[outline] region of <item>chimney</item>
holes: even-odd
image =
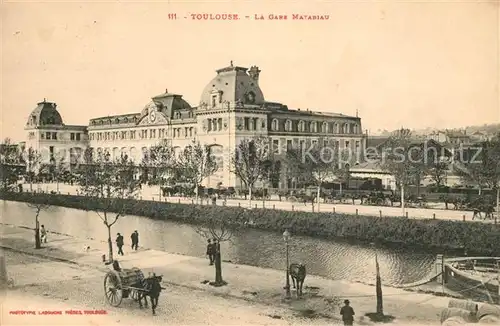
[[[261,71],[257,66],[252,66],[249,71],[249,76],[254,80],[255,80],[257,83],[259,79],[259,75]]]

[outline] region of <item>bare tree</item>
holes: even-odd
[[[224,216],[212,214],[205,220],[205,224],[195,227],[195,231],[205,239],[212,239],[216,240],[215,249],[215,281],[210,283],[212,286],[223,286],[227,284],[227,282],[223,280],[222,271],[222,257],[220,243],[230,241],[240,230],[235,224],[231,224],[229,220]],[[236,216],[231,217],[232,220],[236,220],[243,214],[244,210],[242,208]]]
[[[148,155],[143,159],[143,165],[147,166],[151,168],[155,169],[157,181],[158,181],[160,198],[161,198],[162,188],[168,180],[172,178],[174,171],[176,161],[175,158],[175,153],[173,148],[168,140],[163,140],[158,144],[150,148]]]
[[[243,139],[237,146],[234,154],[231,158],[232,173],[233,173],[247,186],[249,193],[249,207],[251,207],[252,199],[252,192],[255,184],[258,180],[262,180],[265,176],[268,169],[268,164],[271,159],[272,151],[270,148],[270,142],[269,138],[263,137],[255,137],[248,139]]]
[[[35,201],[30,203],[26,203],[26,205],[35,211],[35,249],[40,249],[41,247],[41,240],[40,229],[39,216],[41,212],[49,209],[51,205],[50,204],[46,195],[42,195],[42,197],[35,197]]]
[[[424,161],[424,151],[421,145],[412,141],[410,129],[401,129],[391,136],[386,143],[386,147],[382,155],[382,161],[380,165],[382,169],[392,174],[395,178],[396,184],[400,191],[402,212],[403,216],[405,215],[405,188],[416,181],[418,182],[425,175],[426,165]]]
[[[0,145],[0,188],[5,191],[10,191],[16,183],[18,179],[19,173],[19,169],[21,162],[19,157],[18,152],[17,146],[12,144],[10,139],[6,138]]]
[[[95,158],[89,150],[85,155],[86,162],[82,167],[83,172],[80,181],[80,187],[79,192],[85,196],[97,198],[100,204],[87,208],[93,211],[100,217],[107,229],[108,233],[109,262],[113,262],[113,249],[111,235],[111,227],[118,221],[119,217],[126,215],[134,201],[138,197],[140,189],[140,181],[134,178],[137,168],[127,157],[122,157],[112,161],[109,153],[104,153],[98,154]]]
[[[313,184],[317,187],[316,201],[319,212],[321,193],[321,186],[326,182],[345,177],[345,170],[342,166],[343,160],[348,159],[350,155],[349,151],[344,151],[337,147],[329,144],[325,139],[321,139],[313,143],[307,148],[290,151],[287,158],[288,163],[303,180],[308,183]]]
[[[23,159],[26,165],[26,173],[25,178],[29,181],[30,185],[30,190],[32,193],[33,189],[33,181],[34,181],[39,168],[40,168],[41,160],[41,155],[36,150],[31,147],[28,147],[23,154]]]
[[[199,193],[199,187],[205,178],[212,176],[218,169],[216,158],[212,155],[210,147],[201,144],[197,141],[194,140],[191,144],[185,147],[183,151],[181,151],[176,159],[175,169],[177,175],[182,175],[183,179],[190,183],[194,186],[196,202],[198,201]]]

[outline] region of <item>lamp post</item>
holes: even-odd
[[[283,238],[285,242],[286,246],[286,282],[285,291],[286,289],[285,298],[290,300],[291,296],[290,289],[289,270],[289,240],[291,236],[290,232],[286,228],[283,234]]]

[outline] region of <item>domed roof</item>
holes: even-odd
[[[27,122],[27,126],[31,126],[36,127],[34,126],[55,125],[63,125],[63,121],[61,116],[57,109],[57,104],[50,102],[46,102],[44,98],[44,101],[37,104],[37,106],[31,113],[29,117]]]
[[[207,85],[204,89],[200,99],[200,106],[211,105],[213,96],[219,94],[219,103],[228,102],[233,105],[236,104],[261,105],[265,102],[263,94],[258,84],[260,71],[257,66],[253,66],[249,69],[243,67],[233,66],[232,61],[230,66],[217,70],[217,74]]]

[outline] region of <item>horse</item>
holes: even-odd
[[[293,284],[293,288],[296,288],[297,293],[298,297],[302,295],[302,289],[303,285],[306,275],[306,266],[301,263],[291,263],[289,267],[290,276],[291,276]]]
[[[153,276],[143,279],[141,286],[143,290],[139,292],[138,299],[140,307],[141,308],[143,307],[142,302],[143,297],[144,298],[146,309],[148,306],[147,295],[151,300],[152,315],[157,315],[155,310],[158,304],[158,301],[161,290],[165,288],[161,287],[162,276],[153,275]]]

